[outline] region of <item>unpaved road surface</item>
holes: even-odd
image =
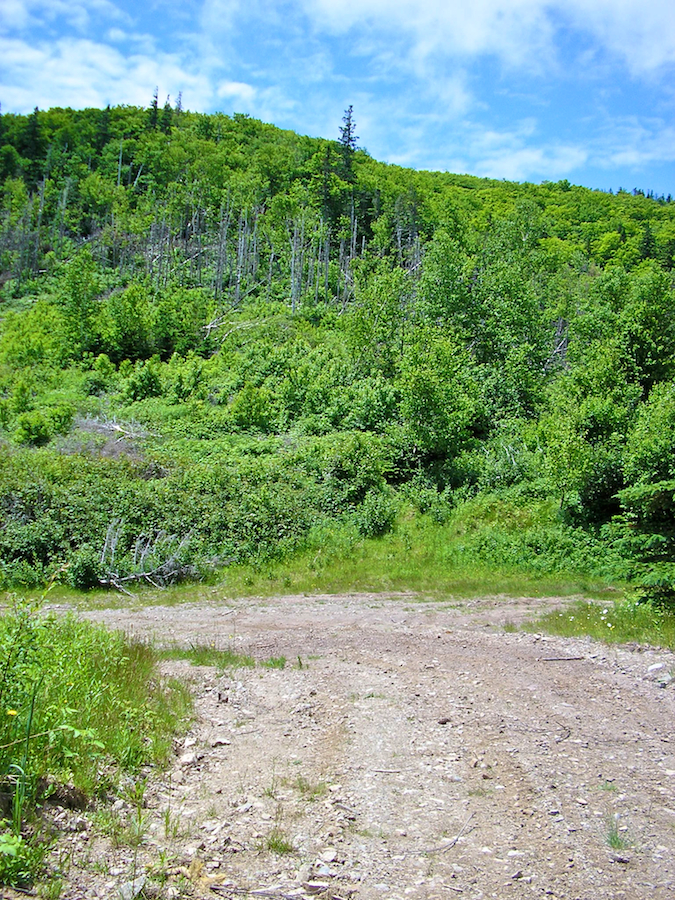
[[[448,604],[401,596],[356,595],[214,602],[210,605],[96,611],[88,617],[164,645],[208,644],[252,655],[259,665],[220,672],[179,661],[166,664],[166,674],[190,679],[195,691],[197,718],[168,775],[149,777],[142,812],[122,798],[115,804],[120,823],[141,819],[143,839],[139,848],[97,837],[86,813],[71,824],[69,875],[61,896],[70,898],[132,896],[145,878],[144,896],[351,898],[355,900],[428,900],[464,897],[660,900],[675,897],[675,690],[673,653],[641,648],[613,648],[587,640],[554,638],[511,630],[557,601],[485,599]],[[285,668],[267,668],[261,662],[284,656]]]

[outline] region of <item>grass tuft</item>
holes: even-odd
[[[562,610],[549,612],[526,627],[529,631],[544,631],[565,637],[588,636],[606,643],[639,643],[675,649],[675,613],[647,604],[638,604],[627,601],[601,604],[578,601]]]
[[[284,669],[286,665],[286,659],[283,655],[278,657],[272,657],[269,659],[262,662],[261,665],[267,668],[276,669]]]
[[[204,645],[194,644],[187,648],[172,647],[161,650],[159,654],[163,659],[182,660],[188,660],[193,666],[208,666],[223,669],[241,667],[255,667],[255,660],[251,656],[238,653],[230,648],[219,649],[212,645]]]
[[[265,841],[265,848],[270,851],[278,855],[286,855],[294,852],[294,848],[292,844],[287,838],[282,829],[275,827],[268,835]]]

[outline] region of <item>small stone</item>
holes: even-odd
[[[665,664],[663,663],[657,663],[650,665],[647,670],[650,674],[654,672],[659,671],[664,668],[665,668]]]
[[[186,766],[193,765],[197,762],[197,754],[194,752],[188,752],[181,755],[179,761],[182,766]]]
[[[329,882],[323,881],[307,881],[302,884],[303,888],[309,893],[317,894],[322,893],[329,888]]]
[[[140,894],[144,887],[146,882],[146,876],[143,875],[120,886],[119,891],[121,900],[133,900]]]
[[[336,861],[338,857],[338,854],[336,849],[332,847],[327,847],[321,854],[321,858],[323,862],[327,863],[331,863]]]
[[[613,862],[626,865],[630,862],[630,858],[616,853],[610,853],[610,860]]]
[[[231,746],[231,741],[227,739],[223,738],[217,738],[212,741],[211,746],[215,748],[222,746]]]
[[[305,863],[299,869],[296,876],[296,881],[300,883],[304,883],[309,881],[311,877],[312,872],[312,868],[309,864]]]

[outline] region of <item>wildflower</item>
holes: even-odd
[[[17,710],[13,709],[8,709],[7,711],[7,715],[12,716],[17,716],[18,714]]]

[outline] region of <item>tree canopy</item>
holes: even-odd
[[[616,577],[638,579],[647,593],[667,599],[673,594],[674,489],[672,419],[675,366],[675,204],[636,190],[613,195],[561,183],[522,184],[384,165],[357,148],[352,106],[346,111],[338,142],[301,136],[241,115],[195,114],[154,94],[150,108],[58,109],[0,117],[0,510],[0,580],[7,584],[41,579],[65,563],[77,584],[95,576],[113,545],[120,570],[138,570],[144,540],[175,535],[175,552],[205,565],[292,552],[306,545],[318,523],[352,522],[365,534],[380,534],[410,504],[422,515],[491,495],[521,506],[550,502],[549,526],[565,532],[586,562],[567,564],[593,567],[588,541],[610,560]]]

